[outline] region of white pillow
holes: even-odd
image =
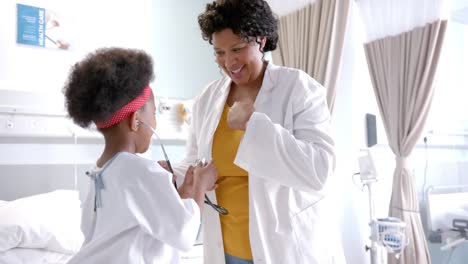
[[[77,191],[67,190],[58,190],[52,192],[26,197],[0,205],[0,252],[8,250],[15,247],[26,248],[41,248],[56,252],[72,254],[77,252],[81,246],[83,241],[83,237],[80,228],[81,213],[79,195]]]

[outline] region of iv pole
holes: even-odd
[[[360,176],[362,184],[367,187],[369,196],[369,219],[370,217],[369,225],[371,229],[371,233],[370,238],[371,242],[370,246],[365,247],[366,251],[370,251],[370,258],[371,264],[378,264],[382,262],[380,248],[385,247],[388,252],[395,253],[397,258],[402,250],[406,247],[407,243],[404,234],[405,225],[399,218],[390,217],[379,219],[375,217],[375,208],[372,185],[377,181],[377,172],[370,152],[368,149],[360,150],[366,154],[359,158]]]
[[[367,187],[369,196],[369,224],[371,228],[371,243],[370,247],[366,245],[366,251],[370,251],[370,258],[371,264],[378,264],[378,252],[378,238],[376,237],[378,234],[377,226],[375,223],[375,208],[372,190],[372,183],[378,182],[377,181],[376,177],[372,179],[362,179],[363,184]]]

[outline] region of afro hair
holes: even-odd
[[[140,50],[117,48],[103,48],[87,55],[85,59],[77,63],[72,67],[66,83],[63,89],[65,97],[65,105],[69,115],[76,124],[82,127],[87,127],[94,121],[108,119],[112,114],[142,93],[143,90],[154,78],[152,58],[146,53]]]

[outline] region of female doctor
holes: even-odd
[[[324,187],[334,168],[335,159],[332,139],[329,135],[330,116],[326,101],[325,89],[305,72],[295,69],[276,66],[264,60],[264,53],[275,49],[278,40],[277,23],[268,4],[262,0],[226,0],[207,4],[205,12],[199,15],[198,20],[204,39],[213,45],[216,62],[224,73],[223,77],[209,84],[195,100],[187,155],[183,162],[176,167],[176,175],[183,176],[187,167],[199,158],[213,159],[218,170],[218,188],[208,193],[210,200],[230,211],[227,215],[220,215],[215,210],[207,209],[203,213],[204,264],[232,263],[309,264],[341,263],[343,255],[333,253],[340,241],[330,236],[330,227],[325,226],[329,220],[323,213]]]

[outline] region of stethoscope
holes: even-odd
[[[157,134],[155,130],[149,125],[142,121],[138,121],[146,127],[150,129],[157,139],[162,149],[163,154],[168,168],[171,173],[174,174],[174,172],[164,146],[161,139],[160,138]],[[207,204],[213,208],[214,210],[223,215],[227,215],[228,214],[228,210],[223,207],[213,203],[205,193],[205,199],[204,203]],[[206,162],[203,158],[202,160],[197,160],[196,164],[200,163],[204,166]],[[174,185],[177,190],[177,184],[174,180]]]

